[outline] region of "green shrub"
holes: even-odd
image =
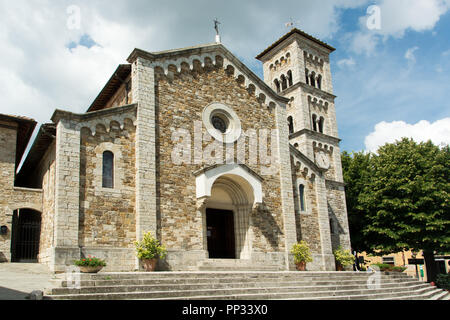
[[[141,260],[146,259],[164,259],[167,253],[167,251],[165,247],[159,243],[159,241],[152,236],[151,232],[147,232],[143,237],[142,241],[135,241],[135,245],[137,253],[137,257]]]
[[[92,256],[88,255],[88,258],[84,258],[79,260],[74,261],[74,264],[77,266],[87,266],[91,267],[106,266],[106,262],[104,260],[94,257],[90,257]]]
[[[303,240],[298,243],[294,244],[291,250],[291,252],[294,256],[294,261],[295,263],[306,262],[311,262],[313,261],[311,257],[310,250],[308,244]]]
[[[438,287],[445,290],[450,290],[450,274],[441,274],[437,275],[436,283],[437,287]]]
[[[379,268],[381,270],[379,271],[394,272],[402,272],[406,270],[407,269],[406,267],[398,266],[394,266],[390,264],[385,264],[380,263],[376,264],[372,264],[371,266],[375,266]]]
[[[334,250],[333,253],[335,257],[336,263],[342,266],[343,267],[349,266],[354,264],[355,260],[355,258],[349,250],[343,250],[341,246],[339,246],[338,249]]]

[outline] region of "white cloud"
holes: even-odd
[[[380,4],[382,23],[380,33],[384,35],[392,35],[398,37],[402,37],[405,31],[409,29],[419,32],[433,29],[440,18],[444,14],[450,9],[450,0],[382,0]]]
[[[352,56],[351,58],[343,59],[339,60],[337,63],[337,65],[341,68],[350,68],[356,65],[356,63]]]
[[[215,34],[211,20],[216,16],[221,22],[222,39],[225,45],[249,65],[256,65],[253,57],[264,49],[288,30],[283,25],[290,17],[301,22],[300,28],[320,38],[332,36],[339,28],[340,9],[360,6],[368,0],[325,0],[320,2],[286,0],[282,6],[274,2],[261,5],[260,1],[195,2],[180,0],[152,3],[146,0],[135,0],[131,7],[127,1],[115,1],[114,5],[98,0],[76,3],[80,10],[80,28],[70,30],[67,23],[75,12],[66,10],[75,3],[69,0],[53,1],[48,0],[11,2],[0,0],[0,59],[4,62],[0,66],[0,93],[2,97],[0,113],[24,115],[34,118],[40,122],[48,121],[55,108],[84,113],[119,63],[123,63],[135,47],[151,51],[156,51],[213,42]],[[79,45],[80,38],[87,35],[94,41],[95,45],[90,47]]]
[[[405,56],[404,56],[406,60],[407,60],[409,65],[412,65],[416,63],[416,58],[414,53],[420,48],[416,46],[411,48],[410,48],[406,51]]]
[[[407,30],[421,32],[433,30],[435,26],[440,19],[450,8],[450,0],[381,0],[376,4],[380,10],[380,29],[369,29],[366,22],[372,13],[359,18],[360,29],[352,34],[350,38],[350,48],[357,53],[364,53],[369,56],[373,54],[379,42],[386,41],[389,37],[402,38]]]
[[[392,143],[404,137],[412,139],[417,142],[424,142],[430,140],[436,145],[446,145],[450,144],[450,117],[448,117],[431,123],[425,120],[422,120],[415,124],[409,124],[403,121],[385,122],[381,122],[375,125],[375,130],[365,138],[365,146],[367,151],[376,152],[379,147],[387,143]]]

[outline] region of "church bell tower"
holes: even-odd
[[[289,127],[289,139],[290,143],[320,167],[327,169],[326,178],[330,180],[343,182],[342,173],[336,117],[332,81],[329,56],[335,49],[329,45],[313,37],[298,29],[294,28],[278,40],[255,58],[263,62],[264,81],[275,91],[280,95],[289,98],[290,102],[287,107],[287,120]]]

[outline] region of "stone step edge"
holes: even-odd
[[[274,284],[271,282],[254,283],[260,286],[259,288],[266,288],[270,289],[279,288],[300,288],[304,289],[313,288],[345,287],[362,287],[367,288],[367,284],[362,283],[352,284],[312,284],[306,282],[305,285],[300,285],[305,282],[286,282],[281,283],[291,285],[293,286],[281,286],[278,284]],[[74,291],[82,289],[101,289],[126,288],[141,288],[146,287],[150,288],[155,287],[169,287],[167,290],[157,290],[160,291],[166,291],[171,290],[170,287],[187,286],[204,286],[209,284],[188,283],[190,284],[159,284],[149,285],[145,284],[141,285],[123,285],[101,286],[89,286],[77,288],[70,288],[64,287],[48,288],[52,290],[68,290],[73,289]],[[406,286],[410,287],[423,286],[429,286],[425,283],[418,283],[414,281],[408,282],[385,282],[381,284],[381,288],[392,288],[392,286]],[[239,287],[234,287],[234,285],[247,285],[247,283],[232,282],[234,283],[214,283],[217,285],[230,286],[230,288],[225,289],[242,289]],[[195,289],[186,289],[185,291],[197,290]],[[223,289],[221,288],[211,288],[210,290],[219,289]],[[207,290],[209,289],[197,289],[200,290]],[[136,291],[127,291],[131,293]],[[248,287],[252,289],[256,287]]]
[[[337,275],[351,275],[368,274],[372,274],[376,272],[360,271],[361,272],[352,271],[260,271],[250,270],[248,271],[162,271],[146,272],[142,271],[138,272],[101,272],[94,274],[83,274],[88,276],[109,275],[154,275],[158,274],[163,275],[173,275],[178,274],[182,275],[209,274],[241,274],[245,273],[252,274],[274,274],[278,275],[283,274],[300,274],[304,275],[313,274],[317,274],[324,275],[322,274]],[[381,272],[382,274],[389,275],[397,275],[410,276],[406,274],[399,272]],[[62,275],[65,273],[57,274],[58,275]]]
[[[164,294],[168,291],[145,291],[143,292],[123,292],[115,293],[117,292],[109,293],[97,293],[75,294],[51,295],[47,295],[45,296],[56,298],[60,297],[79,296],[91,297],[108,296],[135,295],[134,294],[142,295],[149,294]],[[170,293],[178,293],[182,296],[183,293],[190,293],[198,291],[201,292],[217,291],[217,289],[205,290],[203,289],[198,290],[174,290]],[[417,286],[410,286],[406,287],[388,288],[395,291],[408,289],[410,290],[415,287],[422,287],[423,285]],[[239,288],[240,291],[247,290],[265,290],[265,288]],[[349,291],[353,291],[356,289],[351,289],[349,290],[334,290],[334,292],[344,293]],[[296,292],[291,292],[289,293],[261,293],[261,294],[292,294]],[[363,291],[368,291],[383,290],[383,288],[375,289],[368,289],[368,288]],[[315,294],[319,293],[329,293],[329,291],[314,291]],[[227,291],[238,290],[231,287],[231,289],[220,289],[223,291]],[[240,294],[230,294],[233,295],[239,296],[244,295],[252,295],[254,294],[247,294],[244,293]],[[421,289],[419,288],[413,290],[419,290],[430,289],[426,288]],[[255,293],[254,295],[260,295],[259,293]],[[297,288],[291,288],[294,289],[299,289]],[[283,289],[288,289],[287,287]],[[175,296],[171,298],[176,298]]]
[[[326,296],[299,298],[281,298],[277,299],[273,298],[263,300],[328,300],[326,299],[351,300],[348,298],[368,297],[385,295],[390,294],[398,296],[398,295],[403,293],[391,292],[386,292],[382,293],[370,293],[358,295],[352,294],[354,295]],[[225,300],[235,296],[238,297],[246,297],[263,296],[268,294],[262,293],[260,294],[248,294],[228,295],[206,296],[193,296],[189,297],[169,298],[162,298],[144,299],[140,300],[206,300]],[[278,293],[274,295],[284,295],[291,294],[293,293]],[[249,298],[246,300],[255,300],[255,298]],[[416,291],[428,290],[427,288]],[[393,298],[385,298],[388,300]]]
[[[150,282],[155,281],[159,281],[164,283],[154,283],[159,285],[166,284],[206,284],[211,283],[211,278],[199,278],[195,279],[183,278],[171,278],[169,279],[107,279],[85,280],[81,280],[80,283],[81,287],[96,287],[96,282],[112,282],[109,286],[118,285],[137,285],[128,283],[126,282],[146,281]],[[355,278],[332,279],[320,278],[297,279],[275,278],[267,278],[257,279],[249,278],[245,279],[223,278],[214,278],[214,284],[225,284],[239,282],[251,283],[256,282],[267,282],[271,280],[274,280],[280,283],[291,282],[299,283],[303,282],[308,283],[322,283],[320,282],[344,283],[367,282],[368,278],[355,279]],[[393,281],[399,283],[409,282],[426,283],[415,279],[402,278],[383,277],[379,280],[383,283],[390,281]],[[67,280],[53,280],[54,287],[67,287]],[[184,283],[179,283],[176,281],[181,281]],[[224,280],[233,280],[229,282]],[[121,283],[119,284],[111,284],[113,283]],[[92,282],[95,285],[91,285]]]
[[[392,298],[391,300],[405,299],[418,298],[428,297],[431,300],[439,300],[444,297],[446,296],[441,294],[443,293],[441,292],[440,292],[435,289],[436,290],[431,290],[422,294],[414,295],[410,295],[397,298]],[[386,299],[379,299],[382,300],[388,300]]]
[[[90,275],[73,273],[71,274],[72,278],[78,276],[82,280],[88,280],[92,281],[99,280],[133,280],[138,279],[142,280],[147,279],[172,279],[175,278],[167,274],[163,275],[157,274],[138,274],[134,275],[128,274],[120,275],[123,277],[115,277],[115,275],[101,274]],[[359,278],[367,278],[375,274],[373,273],[362,274],[355,276],[356,275],[347,274],[338,276],[326,277],[322,275],[314,274],[284,273],[278,274],[262,274],[258,277],[254,274],[250,274],[244,277],[248,279],[275,278],[295,278],[320,279]],[[227,273],[225,274],[201,274],[204,279],[212,277],[225,279],[240,275],[242,278],[242,274],[231,274]],[[409,279],[415,279],[414,277],[406,276],[381,274],[380,276],[384,278]],[[176,279],[182,278],[185,279],[200,279],[195,277],[188,277],[182,274],[173,274],[173,276],[181,276]],[[60,277],[51,280],[58,281],[64,281],[66,278]],[[104,279],[108,277],[112,279]]]

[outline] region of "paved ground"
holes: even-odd
[[[43,291],[46,287],[51,287],[51,279],[55,276],[48,270],[47,266],[39,264],[17,263],[0,263],[0,300],[23,300],[34,290],[39,290]]]

